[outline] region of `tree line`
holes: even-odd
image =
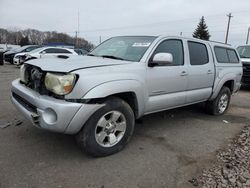
[[[26,45],[32,44],[41,45],[45,45],[51,43],[61,43],[69,45],[73,45],[78,48],[83,48],[88,50],[93,49],[94,45],[83,38],[80,38],[76,39],[76,38],[64,33],[60,33],[55,31],[45,31],[45,32],[33,29],[18,30],[14,31],[9,30],[1,28],[0,29],[0,43],[3,44],[7,43],[8,44],[14,44],[23,46]]]
[[[19,30],[15,31],[11,31],[6,29],[0,28],[0,43],[3,44],[7,43],[8,44],[15,44],[20,45],[22,46],[31,44],[44,45],[51,43],[61,43],[66,44],[73,45],[76,47],[83,48],[87,50],[93,49],[94,45],[83,38],[80,38],[76,39],[76,38],[64,33],[60,33],[55,31],[47,31],[43,32],[38,30],[32,29]],[[209,40],[211,36],[209,33],[207,25],[206,24],[203,15],[198,24],[196,29],[193,34],[193,37],[205,40]]]

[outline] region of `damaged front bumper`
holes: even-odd
[[[13,103],[20,112],[36,127],[56,132],[64,133],[69,134],[74,134],[80,131],[80,130],[85,123],[94,112],[103,106],[102,104],[89,104],[68,102],[64,100],[58,99],[44,95],[41,95],[38,93],[20,83],[19,79],[12,81],[12,94],[11,99]]]

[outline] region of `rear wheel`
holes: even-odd
[[[231,93],[229,88],[224,86],[223,86],[217,97],[212,101],[207,102],[206,108],[208,112],[209,113],[213,115],[220,115],[224,114],[227,110],[229,106],[231,97]]]
[[[85,124],[82,130],[78,134],[76,138],[79,145],[85,152],[92,156],[101,157],[113,154],[119,151],[124,148],[126,144],[129,140],[132,135],[134,128],[134,124],[135,120],[133,111],[129,105],[126,102],[119,98],[113,97],[104,102],[105,105],[93,114],[90,118]]]

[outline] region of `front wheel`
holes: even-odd
[[[95,112],[85,124],[83,128],[76,137],[79,146],[88,154],[92,156],[98,157],[102,157],[113,154],[119,151],[124,148],[126,144],[129,140],[132,135],[134,128],[134,124],[135,120],[133,111],[129,105],[123,100],[119,98],[113,97],[104,102],[104,106]]]
[[[231,92],[229,88],[224,86],[223,86],[217,97],[212,101],[207,102],[206,108],[208,112],[209,113],[213,115],[220,115],[224,114],[227,110],[229,106],[231,97]]]

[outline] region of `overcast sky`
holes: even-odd
[[[204,16],[211,35],[211,40],[215,40],[224,42],[228,18],[227,20],[226,14],[232,12],[233,17],[231,23],[229,38],[229,43],[236,45],[246,42],[247,29],[250,25],[250,0],[156,0],[83,0],[85,1],[76,0],[0,0],[0,27],[10,29],[16,28],[21,29],[31,28],[46,31],[53,31],[64,32],[74,36],[78,26],[78,9],[79,11],[79,26],[80,36],[85,38],[95,44],[99,42],[99,36],[102,36],[102,40],[106,39],[112,36],[121,35],[179,35],[181,31],[184,36],[190,37],[197,25],[201,16]]]

